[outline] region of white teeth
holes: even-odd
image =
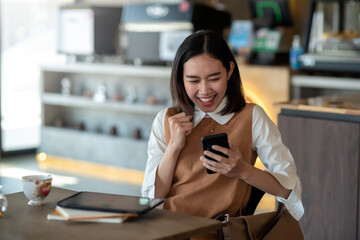
[[[212,97],[210,98],[198,98],[203,102],[208,102],[212,100],[214,98]]]

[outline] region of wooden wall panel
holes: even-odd
[[[279,115],[278,120],[279,128],[282,134],[284,143],[288,146],[294,157],[297,167],[298,173],[303,185],[303,202],[305,210],[305,214],[300,221],[304,233],[305,239],[357,239],[358,216],[359,164],[359,123],[335,121]]]

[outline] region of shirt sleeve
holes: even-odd
[[[300,180],[297,174],[296,166],[293,158],[288,148],[283,144],[280,132],[275,124],[271,120],[260,106],[256,105],[253,110],[252,138],[253,149],[257,152],[260,159],[270,174],[272,174],[279,182],[284,187],[292,191],[287,200],[280,197],[276,197],[277,201],[283,202],[292,216],[298,221],[304,213],[304,210],[301,197],[302,187]]]
[[[148,197],[153,198],[155,191],[155,181],[157,169],[163,157],[166,147],[164,131],[164,122],[165,116],[167,109],[164,109],[158,113],[153,122],[151,131],[148,143],[148,147],[147,151],[148,157],[145,172],[144,180],[142,185],[141,192],[143,197]]]

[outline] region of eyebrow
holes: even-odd
[[[209,77],[216,76],[221,74],[221,72],[214,72],[216,73],[212,73],[207,76]],[[187,78],[200,78],[198,76],[194,75],[186,75]]]

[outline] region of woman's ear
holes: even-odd
[[[230,67],[228,73],[227,79],[228,81],[231,76],[233,72],[235,65],[235,63],[231,61],[230,63]]]

